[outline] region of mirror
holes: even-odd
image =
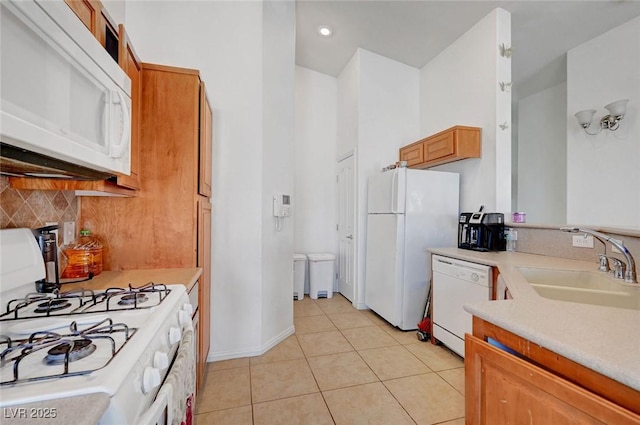
[[[640,30],[639,16],[603,34],[576,46],[526,81],[519,90],[514,89],[513,109],[512,210],[527,212],[527,223],[553,225],[572,224],[639,229],[640,225],[640,153],[640,80],[636,77],[640,73],[637,34]],[[617,131],[604,130],[595,136],[587,135],[578,124],[573,114],[584,109],[597,109],[591,128],[595,129],[601,117],[607,113],[603,105],[625,98],[630,99],[627,112]],[[518,57],[514,54],[512,60],[517,61]]]

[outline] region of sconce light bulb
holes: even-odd
[[[575,114],[576,119],[577,119],[580,126],[585,129],[589,127],[596,112],[596,110],[583,110]]]
[[[618,120],[623,118],[626,113],[627,102],[630,100],[626,99],[622,99],[611,103],[605,106],[610,115],[617,118]]]

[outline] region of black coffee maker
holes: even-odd
[[[462,213],[459,220],[458,239],[458,248],[480,251],[506,251],[506,242],[504,232],[504,215],[501,213],[488,213],[482,212],[482,207],[480,212]]]
[[[53,231],[58,229],[58,225],[52,225],[32,230],[38,242],[45,265],[45,278],[35,282],[37,292],[42,293],[50,293],[60,289],[58,262],[58,257],[56,235]]]

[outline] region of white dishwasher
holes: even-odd
[[[491,267],[483,265],[436,255],[432,255],[433,288],[433,336],[455,352],[464,358],[464,333],[472,333],[472,316],[462,308],[465,303],[480,301],[486,301],[491,299]]]

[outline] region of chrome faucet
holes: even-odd
[[[619,241],[607,235],[587,228],[569,227],[561,227],[560,230],[573,233],[581,233],[590,234],[605,244],[605,249],[607,241],[615,247],[625,256],[626,262],[626,268],[623,273],[618,266],[614,277],[620,278],[624,278],[625,282],[632,283],[638,283],[636,275],[636,269],[633,257],[627,248]],[[601,257],[601,268],[603,261]]]

